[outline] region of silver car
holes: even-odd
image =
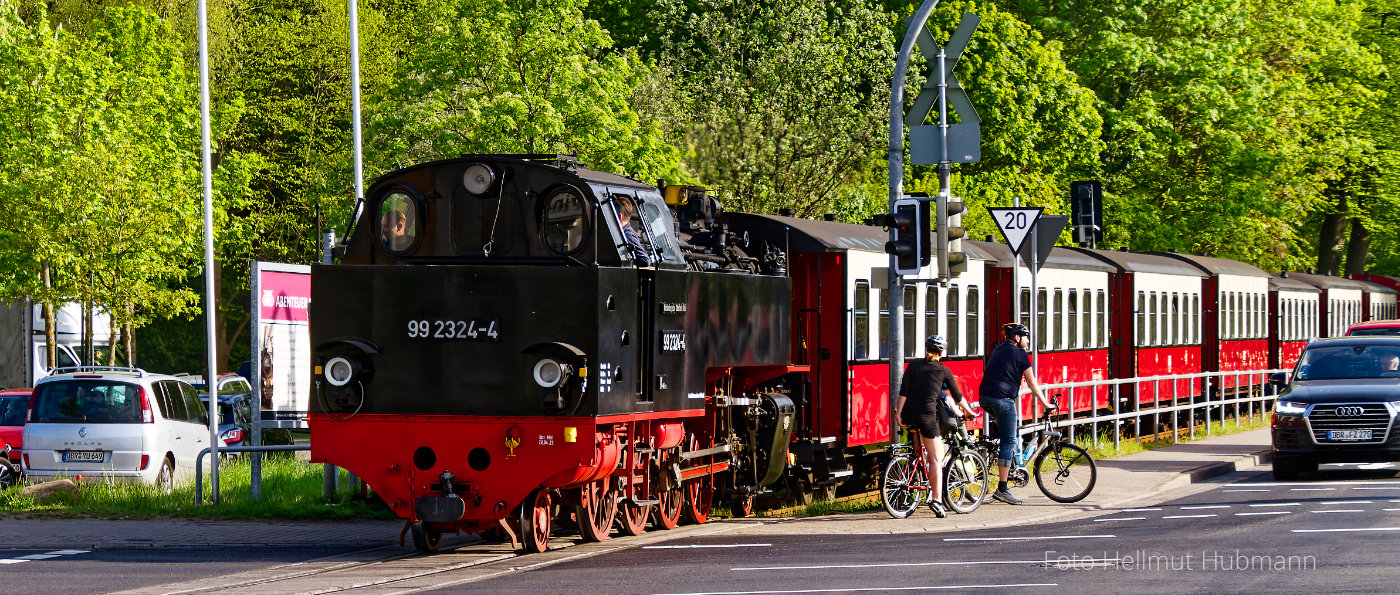
[[[137,368],[83,367],[57,370],[55,374],[36,383],[28,419],[23,432],[23,468],[33,482],[62,477],[94,476],[156,485],[168,491],[175,481],[193,478],[197,454],[209,444],[208,415],[192,385],[168,375],[151,374]]]

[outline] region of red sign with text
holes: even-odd
[[[308,311],[310,300],[311,282],[309,274],[270,271],[260,271],[260,317],[263,322],[285,322],[306,323],[308,319]]]

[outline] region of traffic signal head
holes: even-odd
[[[962,251],[961,240],[965,235],[965,228],[961,226],[961,215],[965,209],[964,202],[945,193],[939,193],[937,200],[936,242],[939,259],[939,276],[945,278],[955,276],[967,270],[967,257]]]
[[[930,258],[929,213],[927,202],[905,197],[896,201],[894,213],[876,216],[878,223],[893,230],[892,240],[886,243],[884,251],[895,256],[895,268],[897,273],[903,275],[917,275],[922,267],[928,263]]]

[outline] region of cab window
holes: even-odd
[[[401,189],[397,189],[384,197],[379,203],[377,223],[378,237],[382,247],[389,252],[399,254],[407,252],[416,242],[419,231],[419,215],[417,203],[410,194]]]

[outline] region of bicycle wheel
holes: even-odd
[[[911,458],[896,455],[886,466],[880,480],[880,490],[882,502],[888,514],[895,518],[908,518],[917,508],[921,498],[915,487],[922,481],[923,471]]]
[[[944,471],[944,502],[950,509],[963,514],[972,512],[981,505],[989,491],[990,483],[990,474],[986,460],[976,450],[961,450],[947,462]]]
[[[1067,503],[1076,502],[1086,497],[1093,489],[1096,479],[1096,465],[1091,455],[1084,449],[1071,443],[1059,441],[1048,447],[1037,456],[1033,464],[1034,473],[1038,486],[1045,495],[1056,502]]]

